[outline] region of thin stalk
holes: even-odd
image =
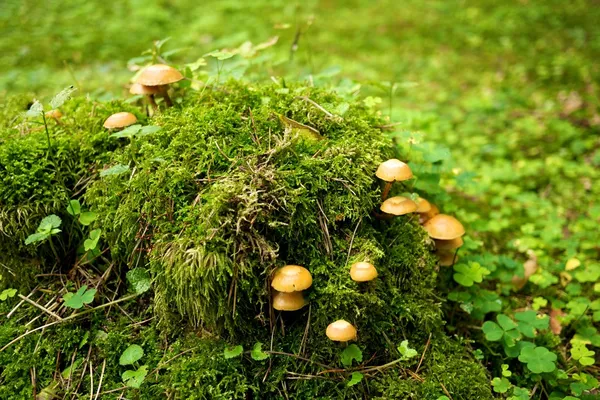
[[[393,182],[386,182],[386,183],[382,192],[381,198],[383,202],[384,201],[386,200],[392,187]]]
[[[52,239],[50,235],[48,238],[48,241],[50,245],[51,249],[53,253],[56,258],[57,262],[60,262],[60,259],[52,241]]]
[[[50,155],[52,148],[50,136],[48,129],[46,117],[44,112],[42,112],[43,122],[48,143],[48,151],[46,156],[47,160],[50,156]]]

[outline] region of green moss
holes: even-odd
[[[93,357],[96,366],[107,360],[106,383],[120,384],[119,353],[134,339],[150,350],[144,362],[162,372],[147,380],[138,396],[142,398],[164,398],[165,393],[174,398],[282,398],[352,398],[366,395],[384,398],[434,398],[441,393],[440,378],[455,398],[491,398],[490,390],[482,367],[444,333],[441,309],[434,292],[438,272],[430,241],[414,217],[404,216],[386,222],[376,219],[373,212],[380,204],[380,189],[373,172],[381,161],[395,155],[395,148],[378,127],[384,121],[363,105],[319,89],[300,87],[283,90],[274,86],[244,86],[233,82],[218,90],[187,94],[180,105],[153,117],[149,122],[162,128],[156,133],[131,139],[110,138],[100,124],[120,104],[92,105],[83,101],[73,108],[77,118],[54,132],[57,146],[69,153],[57,174],[40,180],[28,174],[24,179],[28,186],[52,187],[64,181],[63,194],[38,195],[18,205],[52,204],[46,211],[66,216],[63,243],[78,243],[82,238],[75,233],[65,210],[66,200],[76,196],[79,179],[88,179],[80,192],[85,204],[101,217],[91,226],[103,229],[102,243],[110,249],[105,258],[120,276],[134,266],[149,266],[154,278],[152,309],[157,318],[139,335],[123,327],[102,328],[99,320],[91,319],[92,330],[105,330],[109,336],[94,342]],[[340,367],[341,346],[326,339],[324,333],[328,323],[344,318],[358,327],[358,343],[370,365],[382,365],[400,358],[396,346],[404,339],[421,354],[428,348],[417,378],[407,372],[416,368],[419,359],[398,362],[376,374],[368,374],[362,384],[347,388],[347,372],[322,372]],[[286,264],[303,264],[313,275],[313,286],[305,293],[310,305],[294,313],[273,312],[270,307],[270,276],[275,269]],[[272,355],[271,361],[257,362],[249,358],[225,360],[221,354],[227,343],[242,344],[247,350],[259,341],[283,355]],[[351,263],[368,259],[378,267],[378,280],[360,285],[349,278]],[[332,109],[343,102],[351,103],[343,117],[328,116],[303,98]],[[131,166],[127,174],[98,177],[98,169],[119,163]],[[320,138],[282,123],[281,115],[319,130]],[[42,246],[29,251],[40,258],[40,270],[49,270],[54,265]],[[44,153],[44,145],[31,139],[37,152],[28,158],[38,160]],[[63,253],[74,259],[73,246],[63,245]],[[9,145],[21,148],[25,139],[16,139]],[[42,169],[52,173],[49,165]]]

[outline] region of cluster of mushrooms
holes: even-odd
[[[309,288],[312,284],[312,276],[306,268],[296,265],[287,265],[275,271],[271,283],[273,290],[272,305],[274,309],[281,311],[296,311],[307,305],[303,295],[303,291]],[[344,320],[337,320],[329,325],[326,330],[327,337],[332,341],[345,342],[356,339],[357,335],[357,330],[353,325]],[[378,274],[376,268],[371,264],[367,262],[357,262],[351,266],[350,273],[351,279],[357,282],[365,282],[370,281],[376,278]]]
[[[415,201],[406,197],[398,196],[387,198],[394,182],[403,182],[413,178],[413,173],[407,164],[397,159],[390,159],[380,164],[375,175],[385,183],[382,193],[382,202],[380,209],[383,213],[379,218],[386,219],[411,213],[419,213],[419,221],[427,232],[430,238],[434,240],[436,248],[436,253],[440,259],[440,266],[451,266],[457,261],[457,251],[464,243],[462,237],[465,233],[464,227],[455,217],[441,213],[438,207],[423,198],[419,198]]]
[[[155,97],[159,96],[163,97],[166,106],[169,107],[173,105],[172,101],[168,93],[169,85],[184,79],[183,75],[176,69],[170,66],[163,64],[154,64],[143,69],[130,88],[130,94],[144,95],[154,110],[158,108]],[[119,112],[107,118],[103,126],[108,129],[118,129],[127,127],[136,123],[137,119],[134,114],[127,112]]]

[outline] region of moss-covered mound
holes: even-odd
[[[5,236],[0,262],[18,268],[68,274],[81,258],[80,243],[84,238],[65,208],[69,198],[76,198],[100,216],[90,228],[102,229],[102,248],[108,250],[88,264],[92,270],[116,270],[121,278],[133,267],[146,267],[152,272],[154,297],[149,304],[137,304],[137,311],[151,304],[156,317],[144,332],[160,332],[167,342],[151,341],[149,353],[186,351],[141,386],[140,398],[236,398],[393,398],[436,399],[447,391],[456,399],[492,398],[484,370],[459,342],[445,335],[439,302],[434,293],[437,266],[428,237],[415,219],[408,216],[383,221],[374,217],[382,194],[374,173],[379,163],[392,156],[401,157],[379,127],[385,122],[360,104],[314,88],[252,87],[230,84],[222,88],[187,95],[179,105],[146,121],[138,114],[143,123],[161,127],[158,131],[119,138],[100,128],[103,120],[122,105],[74,101],[65,112],[70,117],[51,131],[56,153],[47,159],[44,132],[19,133],[5,126],[0,147],[0,180],[10,186],[0,190],[0,225]],[[275,269],[287,264],[304,265],[313,275],[313,285],[305,294],[309,304],[299,311],[283,313],[272,310],[270,280]],[[340,355],[345,346],[329,341],[325,335],[326,326],[339,318],[352,322],[359,332],[356,344],[363,352],[363,362],[349,370],[341,368]],[[23,240],[47,213],[57,213],[65,222],[59,248],[60,264],[47,244],[24,247]],[[269,351],[270,359],[256,362],[247,355],[229,361],[222,356],[224,346],[241,344],[248,350],[259,341]],[[373,282],[359,284],[350,279],[350,264],[364,260],[375,264],[380,276]],[[396,347],[405,339],[419,356],[403,359]],[[105,339],[95,339],[97,362],[108,359]],[[118,366],[108,363],[107,380],[118,386]],[[366,376],[360,384],[347,387],[347,380],[353,370]],[[3,346],[19,328],[7,326],[0,336]],[[121,173],[99,174],[100,170],[121,165]],[[18,209],[24,210],[27,224],[19,223]],[[343,110],[341,117],[324,110]],[[90,329],[100,329],[98,319]],[[19,167],[17,157],[27,163]]]

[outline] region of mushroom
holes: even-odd
[[[346,342],[351,340],[355,340],[357,336],[357,331],[355,327],[347,321],[343,320],[338,320],[328,325],[326,330],[326,334],[329,339],[333,341]]]
[[[273,295],[273,300],[272,304],[274,309],[282,311],[295,311],[300,309],[306,305],[302,292],[283,292],[275,291]]]
[[[350,271],[351,279],[357,282],[364,282],[374,280],[378,275],[377,271],[373,264],[366,262],[357,262],[352,265]]]
[[[272,280],[271,285],[274,289],[280,292],[288,292],[301,291],[309,288],[312,284],[312,277],[309,271],[304,267],[296,265],[286,265],[276,271]]]
[[[419,197],[417,201],[416,202],[417,206],[417,210],[415,212],[420,214],[429,212],[432,208],[432,204],[430,202],[423,198]]]
[[[417,204],[409,198],[399,196],[395,196],[388,199],[384,201],[380,207],[380,210],[389,215],[399,216],[414,212],[417,208]]]
[[[458,260],[458,255],[454,252],[441,250],[436,252],[436,254],[439,258],[439,262],[440,266],[453,266],[456,261]]]
[[[146,86],[139,83],[134,83],[130,88],[129,92],[132,94],[143,95],[147,97],[149,102],[154,109],[158,108],[154,98],[154,94],[160,93],[160,88],[157,86]]]
[[[417,213],[419,213],[419,219],[421,224],[423,224],[435,216],[439,214],[440,214],[440,212],[439,208],[435,205],[431,203],[429,203],[430,207],[429,211],[423,212],[419,212],[417,209]]]
[[[131,125],[137,122],[137,118],[134,114],[127,112],[120,112],[112,115],[107,118],[103,124],[104,128],[110,129],[123,128]]]
[[[388,199],[387,197],[394,181],[404,181],[412,178],[413,174],[409,166],[405,163],[397,159],[390,159],[380,164],[376,172],[376,176],[380,179],[386,182],[386,183],[382,192],[382,200]]]
[[[451,216],[443,214],[438,214],[426,222],[423,226],[431,238],[443,240],[451,240],[463,236],[465,232],[463,225],[455,218]]]
[[[59,119],[62,118],[63,115],[61,111],[57,109],[53,109],[45,113],[45,117],[54,119],[57,122],[59,122]]]
[[[442,240],[434,239],[435,245],[436,245],[436,249],[444,251],[450,250],[454,250],[460,248],[464,243],[462,237],[457,237],[457,238],[449,240]]]
[[[154,64],[145,68],[136,79],[136,83],[146,86],[156,87],[163,96],[168,107],[173,105],[168,93],[168,85],[184,79],[183,75],[176,69],[164,64]]]

